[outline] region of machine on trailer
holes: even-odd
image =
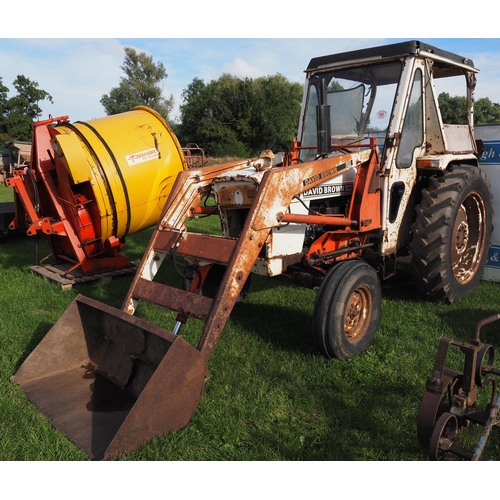
[[[13,170],[29,166],[31,153],[31,143],[24,141],[8,141],[3,144],[7,152],[3,155],[3,160],[0,164],[0,183],[5,183],[5,179],[12,176]]]
[[[30,165],[12,171],[12,175],[5,179],[5,184],[15,190],[15,217],[9,229],[24,227],[29,236],[42,236],[48,239],[51,249],[52,264],[31,267],[33,271],[62,284],[71,283],[67,276],[78,276],[87,279],[107,273],[135,272],[135,265],[119,253],[127,236],[156,224],[177,174],[187,167],[182,151],[177,139],[164,119],[150,108],[139,106],[129,112],[83,122],[70,123],[67,116],[34,123]]]
[[[428,449],[431,460],[443,459],[448,460],[456,459],[477,461],[486,459],[484,449],[493,427],[500,427],[499,414],[500,396],[498,392],[498,378],[500,371],[493,366],[495,361],[495,351],[492,345],[483,343],[480,339],[480,331],[486,325],[500,319],[500,314],[495,314],[481,321],[477,324],[474,336],[469,342],[460,343],[444,336],[440,342],[432,376],[428,377],[425,393],[420,407],[417,424],[418,440],[422,446]],[[475,425],[482,426],[482,431],[473,448],[465,447],[457,442],[459,433],[467,428]],[[458,372],[450,368],[447,364],[450,347],[458,348],[465,356],[463,372]],[[479,407],[478,397],[481,392],[492,392],[483,410]]]
[[[204,167],[206,162],[206,158],[204,150],[199,146],[195,143],[189,143],[184,147],[182,149],[189,169],[190,168],[200,168]]]
[[[32,401],[68,437],[93,458],[115,458],[158,435],[186,426],[204,393],[208,360],[252,272],[307,287],[319,287],[313,313],[313,336],[323,355],[343,359],[360,353],[369,346],[378,327],[381,304],[381,281],[394,275],[398,258],[410,254],[416,283],[426,296],[453,302],[471,293],[477,287],[485,265],[492,227],[492,199],[487,179],[478,166],[478,147],[474,139],[472,111],[476,69],[470,60],[416,41],[314,58],[306,69],[306,82],[297,140],[287,152],[271,146],[259,158],[179,172],[148,246],[120,310],[79,295],[12,378]],[[460,76],[468,97],[465,124],[443,124],[434,83]],[[140,301],[146,301],[178,313],[170,332],[133,316]],[[222,236],[189,232],[184,222],[200,215],[220,218]],[[161,264],[172,261],[179,270],[183,261],[183,289],[157,279]],[[195,348],[178,334],[186,320],[203,322],[204,329]]]
[[[14,170],[29,166],[31,151],[31,143],[23,141],[8,141],[4,143],[5,152],[2,152],[0,159],[0,184],[5,184],[5,180],[9,177],[11,177]],[[0,202],[0,237],[15,233],[21,233],[24,228],[17,228],[17,231],[8,230],[11,222],[15,217],[15,204],[12,200],[7,202]]]

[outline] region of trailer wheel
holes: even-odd
[[[329,358],[335,357],[343,360],[361,353],[370,345],[379,323],[381,303],[381,285],[377,274],[371,266],[361,260],[353,260],[339,263],[328,273],[321,285],[315,303],[313,315],[313,327],[315,342],[322,353]]]
[[[493,208],[489,182],[480,168],[462,165],[450,168],[441,176],[431,176],[428,188],[422,190],[422,201],[416,208],[416,219],[412,227],[413,238],[410,247],[411,259],[415,285],[428,297],[455,302],[472,293],[478,286],[486,264],[492,229]]]

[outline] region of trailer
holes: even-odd
[[[0,183],[5,183],[5,179],[12,176],[13,169],[22,168],[29,165],[31,156],[31,142],[21,141],[8,141],[4,143],[4,149],[1,153],[0,172]]]
[[[5,185],[6,179],[12,177],[14,170],[28,166],[31,158],[31,143],[22,141],[8,141],[4,143],[4,150],[0,151],[0,183]],[[15,217],[15,204],[12,200],[5,202],[0,202],[0,237],[11,234],[15,231],[9,230],[9,226]],[[16,233],[21,232],[23,228],[19,228]]]

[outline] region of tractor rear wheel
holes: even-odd
[[[416,208],[416,219],[412,227],[413,238],[409,248],[412,258],[412,269],[416,286],[428,297],[436,299],[443,299],[451,303],[459,300],[473,292],[477,287],[482,276],[487,259],[492,229],[493,208],[489,182],[480,168],[462,165],[452,167],[441,175],[431,177],[427,188],[422,190],[422,201]]]
[[[328,273],[321,285],[315,303],[313,317],[315,342],[320,350],[326,357],[344,359],[361,353],[369,346],[377,329],[380,316],[381,300],[381,285],[377,274],[371,266],[361,260],[352,260],[339,263]]]

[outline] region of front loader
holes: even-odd
[[[399,257],[410,255],[416,284],[426,296],[453,302],[471,293],[477,287],[485,264],[492,226],[492,199],[487,179],[478,167],[477,146],[473,136],[472,105],[476,70],[471,61],[416,41],[315,58],[307,67],[305,91],[297,140],[286,152],[271,145],[259,158],[179,172],[120,311],[79,295],[12,378],[51,422],[94,459],[115,458],[151,439],[187,425],[204,392],[204,379],[208,374],[208,361],[235,305],[247,290],[252,273],[318,290],[312,321],[313,338],[325,357],[344,359],[361,353],[370,345],[379,323],[381,304],[381,281],[395,275]],[[464,80],[468,101],[466,124],[443,125],[433,81],[458,75]],[[178,313],[169,332],[133,316],[140,302],[149,302]],[[201,216],[219,217],[223,235],[200,234],[187,230],[186,221]],[[182,275],[182,288],[159,280],[161,265],[171,262]],[[179,335],[195,319],[205,326],[195,347]]]

